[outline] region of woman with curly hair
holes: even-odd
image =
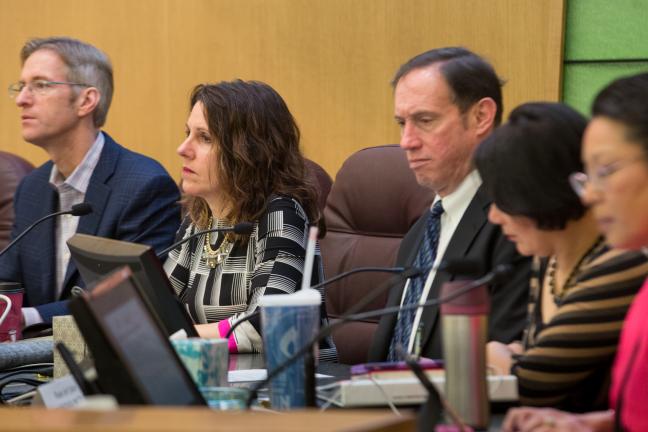
[[[193,91],[190,100],[190,113],[186,126],[186,139],[177,150],[183,161],[182,175],[183,203],[187,215],[178,232],[178,239],[185,238],[200,230],[232,226],[240,222],[253,222],[254,228],[250,235],[215,233],[199,236],[171,251],[165,264],[172,286],[196,323],[199,334],[204,337],[224,337],[235,321],[255,311],[261,297],[267,294],[285,294],[295,292],[301,284],[309,226],[320,221],[316,190],[306,179],[304,160],[299,148],[300,133],[294,119],[280,95],[268,85],[260,82],[235,80],[237,81],[198,85]],[[258,352],[262,350],[261,324],[258,315],[234,329],[229,339],[230,352]],[[325,340],[320,348],[320,359],[336,359],[336,353],[331,340]],[[323,280],[321,259],[317,251],[311,285]],[[326,320],[326,311],[322,301],[322,320]]]

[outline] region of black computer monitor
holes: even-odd
[[[149,246],[82,234],[75,234],[67,242],[72,258],[84,281],[89,289],[100,280],[116,269],[127,265],[132,272],[136,287],[169,337],[182,329],[189,338],[198,336],[191,318],[185,308],[177,297],[162,266],[153,249]]]
[[[162,329],[158,324],[134,283],[131,272],[127,266],[117,270],[97,283],[94,290],[70,301],[70,309],[94,357],[100,385],[103,391],[114,395],[120,404],[183,405],[206,405],[205,401]]]

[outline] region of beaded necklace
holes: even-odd
[[[229,241],[226,235],[218,248],[214,250],[211,246],[211,233],[207,233],[205,237],[205,243],[203,247],[203,253],[202,257],[210,268],[214,268],[222,263],[229,254],[232,248],[233,243]],[[211,229],[213,222],[213,218],[209,217],[208,225]]]
[[[549,288],[554,300],[555,304],[560,304],[564,295],[572,285],[576,279],[582,265],[590,260],[603,242],[603,237],[598,237],[596,241],[580,259],[572,269],[563,286],[561,291],[558,293],[555,274],[556,274],[557,261],[555,254],[551,257],[547,267],[547,275]]]

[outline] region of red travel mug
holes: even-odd
[[[21,326],[22,316],[23,290],[19,282],[0,282],[0,342],[11,341],[16,341],[22,338]]]

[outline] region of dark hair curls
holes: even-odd
[[[312,225],[318,223],[320,218],[316,190],[307,177],[304,160],[299,148],[300,131],[284,100],[273,88],[263,82],[235,80],[230,82],[220,82],[216,84],[201,84],[195,87],[190,97],[190,110],[198,102],[202,103],[209,130],[215,142],[215,162],[214,171],[219,189],[230,206],[227,218],[231,223],[258,220],[265,209],[269,198],[273,195],[282,195],[295,199],[303,207]],[[210,214],[206,201],[197,197],[185,197],[183,202],[192,221],[200,227],[205,227]]]

